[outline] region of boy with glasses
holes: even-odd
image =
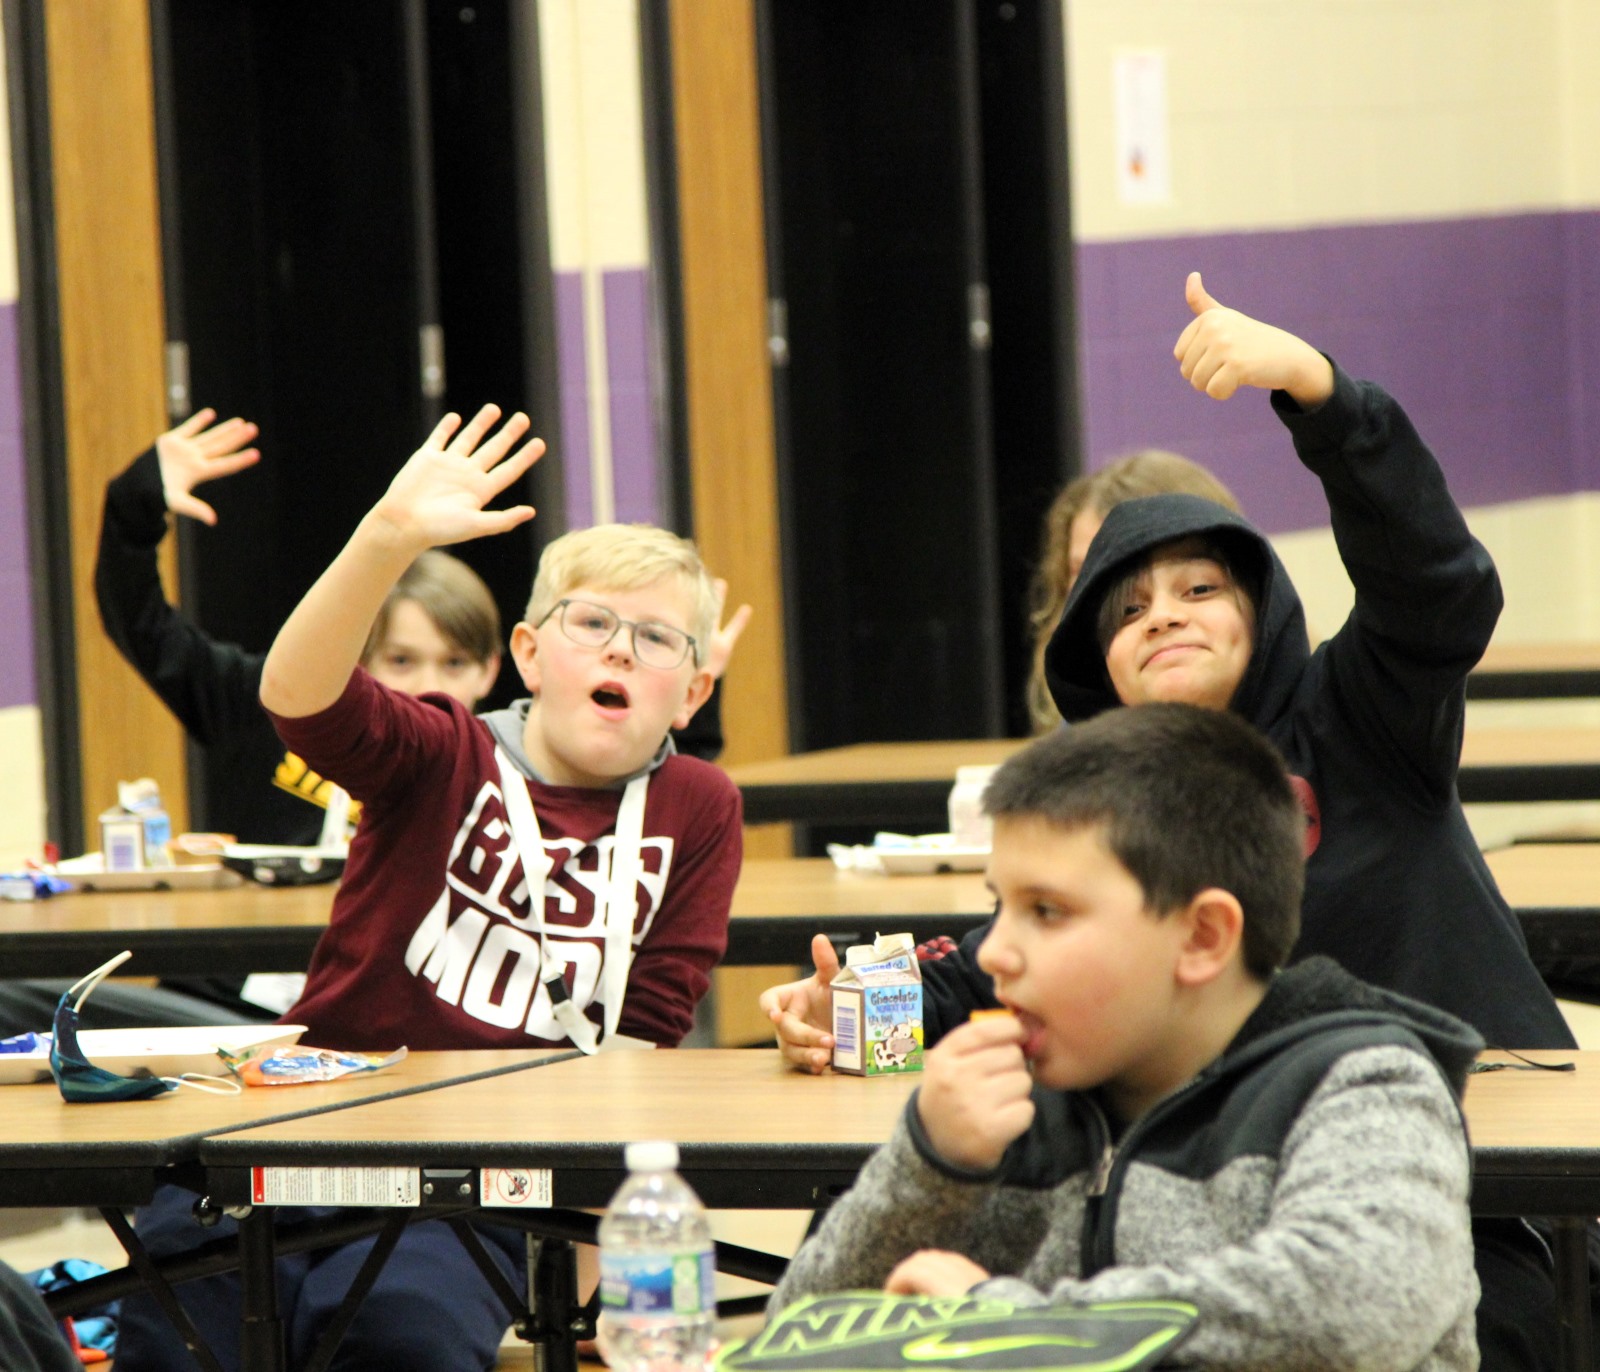
[[[544,449],[537,439],[511,451],[530,425],[520,413],[494,431],[500,411],[489,405],[465,426],[449,415],[406,464],[281,630],[266,660],[260,695],[288,747],[362,797],[365,806],[327,932],[313,955],[305,993],[286,1018],[307,1026],[306,1043],[345,1049],[450,1049],[579,1046],[628,1037],[671,1048],[683,1038],[726,944],[729,907],[741,860],[741,797],[719,768],[674,753],[667,730],[684,725],[712,690],[705,655],[716,625],[717,594],[692,544],[658,528],[611,525],[565,535],[544,551],[525,619],[511,633],[510,654],[531,697],[481,717],[445,696],[412,697],[383,687],[357,665],[369,627],[390,586],[423,549],[505,531],[532,517],[531,507],[483,508],[519,480]],[[448,1228],[430,1222],[409,1227],[345,1338],[348,1365],[476,1370],[491,1365],[509,1319],[493,1292]],[[278,1264],[291,1368],[307,1359],[371,1240]],[[184,1365],[180,1342],[149,1301],[125,1301],[118,1364],[127,1372]],[[186,1284],[181,1296],[207,1340],[229,1364],[238,1333],[238,1287],[231,1277]],[[157,1255],[186,1249],[212,1236],[189,1218],[189,1197],[168,1190],[139,1219],[140,1232]],[[514,1285],[521,1280],[522,1235],[483,1227],[487,1250]]]
[[[312,961],[305,997],[289,1012],[312,1042],[352,1048],[455,1048],[593,1044],[597,1036],[619,1033],[671,1047],[684,1036],[725,943],[728,911],[740,861],[740,800],[724,773],[673,752],[667,730],[685,724],[712,689],[704,659],[717,611],[716,592],[692,545],[661,529],[613,525],[568,534],[545,549],[524,621],[511,632],[510,653],[530,697],[484,716],[383,690],[356,666],[366,625],[394,579],[422,548],[509,529],[533,515],[529,506],[490,512],[481,507],[517,480],[543,450],[537,439],[510,453],[529,421],[518,414],[490,435],[499,411],[489,406],[457,433],[453,416],[416,453],[278,634],[263,672],[262,699],[288,744],[318,770],[347,780],[366,808],[329,928]]]

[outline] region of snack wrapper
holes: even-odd
[[[407,1057],[407,1049],[403,1046],[388,1054],[319,1049],[291,1045],[262,1048],[248,1054],[231,1054],[219,1047],[218,1052],[233,1073],[248,1086],[282,1086],[334,1080],[351,1073],[377,1071],[395,1065]]]

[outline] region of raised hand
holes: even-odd
[[[256,424],[236,417],[215,424],[216,410],[205,407],[157,438],[155,445],[167,509],[176,514],[190,517],[213,527],[218,519],[212,506],[192,494],[194,487],[208,481],[231,475],[258,462],[259,450],[243,446],[252,442],[259,432]]]
[[[1022,1050],[1024,1028],[1014,1016],[1000,1015],[964,1024],[951,1031],[925,1056],[923,1079],[916,1097],[918,1113],[928,1140],[943,1159],[974,1171],[987,1171],[998,1165],[1010,1143],[1024,1133],[1033,1121],[1035,1110],[1031,1097],[1032,1082]]]
[[[1194,388],[1218,400],[1230,399],[1241,386],[1284,390],[1303,408],[1314,408],[1332,396],[1334,381],[1332,366],[1320,353],[1299,337],[1222,305],[1205,290],[1199,271],[1189,273],[1184,294],[1194,317],[1179,336],[1173,352],[1183,376]]]
[[[447,414],[396,475],[367,518],[396,541],[420,550],[506,532],[534,517],[533,507],[521,504],[504,510],[487,511],[488,503],[522,477],[546,450],[542,439],[531,439],[515,452],[510,451],[531,425],[524,413],[515,413],[492,433],[501,413],[497,406],[486,405],[464,426],[458,414]]]
[[[726,623],[722,623],[722,613],[725,606],[728,588],[726,580],[717,577],[713,583],[716,596],[716,619],[718,624],[707,651],[706,668],[714,679],[720,679],[726,670],[737,642],[753,615],[752,606],[743,603]]]
[[[768,988],[759,998],[760,1008],[775,1025],[775,1035],[784,1059],[796,1067],[818,1075],[830,1066],[834,1041],[831,1034],[831,983],[839,970],[838,956],[826,935],[816,934],[811,942],[815,973],[810,977]]]

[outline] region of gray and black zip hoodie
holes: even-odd
[[[1049,687],[1065,721],[1078,722],[1120,703],[1107,677],[1096,625],[1100,603],[1128,568],[1173,539],[1203,535],[1223,544],[1257,606],[1253,653],[1230,709],[1264,732],[1285,757],[1311,822],[1301,935],[1293,956],[1327,954],[1360,978],[1450,1011],[1476,1027],[1493,1047],[1570,1048],[1574,1043],[1465,821],[1456,788],[1465,714],[1465,680],[1490,640],[1503,600],[1493,562],[1456,507],[1439,466],[1397,403],[1373,383],[1353,380],[1337,369],[1334,394],[1315,411],[1304,412],[1282,391],[1271,398],[1302,462],[1323,484],[1337,546],[1356,593],[1349,618],[1328,641],[1310,651],[1300,598],[1266,538],[1238,514],[1198,498],[1163,494],[1114,507],[1094,541],[1046,656]]]
[[[1482,1045],[1477,1033],[1450,1015],[1356,980],[1325,958],[1312,958],[1278,974],[1223,1056],[1120,1132],[1094,1092],[1034,1091],[1035,1121],[990,1174],[968,1172],[941,1159],[926,1138],[913,1097],[895,1133],[792,1261],[774,1297],[774,1310],[806,1295],[880,1286],[897,1262],[924,1247],[962,1252],[995,1275],[974,1290],[1022,1304],[1140,1299],[1183,1299],[1201,1312],[1194,1332],[1171,1364],[1250,1370],[1421,1372],[1478,1368],[1474,1310],[1479,1296],[1468,1216],[1470,1159],[1458,1103],[1469,1065]]]

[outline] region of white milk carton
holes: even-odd
[[[167,845],[171,837],[170,819],[162,808],[157,783],[149,778],[118,783],[119,804],[100,814],[101,841],[104,869],[108,872],[134,871],[172,865]]]
[[[970,765],[957,768],[956,780],[948,799],[948,821],[952,842],[959,847],[987,849],[992,846],[993,820],[982,812],[982,795],[996,768],[992,765]]]
[[[860,1075],[882,1075],[922,1070],[922,977],[911,934],[879,936],[873,944],[854,946],[847,950],[845,966],[831,983],[832,995],[833,1068],[837,1071]]]

